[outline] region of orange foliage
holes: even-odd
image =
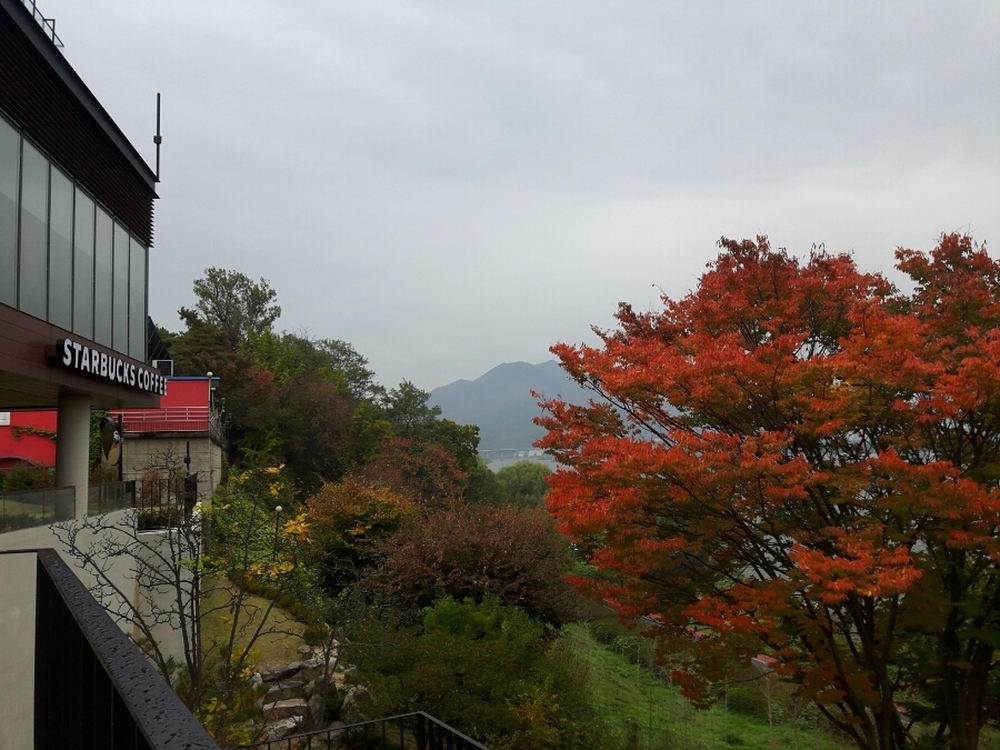
[[[387,484],[396,491],[412,498],[424,508],[441,508],[462,497],[465,482],[468,476],[461,468],[455,455],[438,445],[405,438],[389,438],[382,443],[377,452],[363,469],[364,476],[371,481]]]
[[[931,253],[898,250],[899,269],[914,279],[914,292],[902,294],[880,275],[861,273],[850,256],[815,251],[802,261],[770,248],[766,239],[721,242],[722,252],[692,293],[678,300],[663,297],[663,311],[640,313],[622,303],[617,330],[602,333],[602,347],[559,345],[552,348],[569,374],[598,395],[587,408],[546,401],[544,446],[563,467],[550,478],[549,507],[561,530],[578,542],[605,576],[582,585],[626,615],[655,615],[664,659],[672,662],[687,693],[696,699],[738,659],[770,652],[780,673],[796,681],[802,694],[865,748],[903,747],[909,731],[895,705],[925,691],[909,710],[937,722],[957,747],[971,747],[986,717],[999,713],[993,643],[1000,643],[1000,491],[1000,266],[966,236],[947,235]]]
[[[399,530],[403,524],[417,516],[420,507],[408,497],[383,484],[372,483],[356,477],[348,477],[337,483],[324,483],[317,492],[306,501],[306,513],[302,520],[319,567],[324,587],[332,594],[336,594],[356,580],[362,569],[374,563],[377,558],[376,548],[379,543]],[[286,531],[295,531],[286,526]]]

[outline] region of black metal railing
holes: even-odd
[[[56,47],[61,48],[64,46],[61,40],[57,35],[55,29],[56,23],[54,18],[46,18],[38,7],[35,0],[22,0],[22,4],[30,11],[33,17],[39,24]]]
[[[136,482],[135,505],[137,512],[137,522],[139,530],[152,530],[174,528],[188,519],[197,501],[197,472],[186,477],[142,479]]]
[[[47,525],[59,521],[69,520],[75,516],[75,489],[71,487],[64,487],[6,492],[0,492],[0,533],[21,529]]]
[[[352,750],[489,750],[485,746],[424,712],[416,712],[300,734],[279,739],[262,741],[242,746],[240,750],[258,749],[265,750],[326,750],[333,747]]]
[[[113,621],[53,549],[8,551],[0,554],[36,554],[33,727],[35,748],[112,748],[122,750],[219,750],[217,745],[172,690]]]
[[[135,507],[136,501],[136,483],[133,479],[129,481],[106,483],[90,486],[88,490],[88,506],[87,511],[88,515],[97,515]]]

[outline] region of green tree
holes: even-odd
[[[274,303],[277,294],[264,277],[256,282],[240,272],[211,267],[205,269],[203,278],[194,281],[193,289],[198,299],[195,310],[205,322],[220,327],[224,332],[233,347],[251,336],[268,330],[280,315],[281,307]]]
[[[600,740],[608,737],[595,726],[585,688],[585,678],[570,660],[563,658],[546,628],[515,607],[504,607],[493,597],[477,603],[444,597],[425,610],[420,626],[402,627],[391,620],[369,620],[361,624],[347,658],[358,667],[356,678],[370,689],[375,711],[382,715],[423,710],[498,750],[519,748],[562,749],[608,748]]]
[[[392,426],[381,408],[369,401],[361,401],[352,418],[351,429],[355,463],[360,466],[372,459],[379,451],[383,443],[392,436]]]
[[[487,465],[480,455],[476,454],[474,463],[469,471],[463,496],[466,502],[474,504],[481,503],[499,505],[507,503],[507,494],[506,489],[497,476]]]
[[[282,385],[294,378],[308,377],[332,383],[347,396],[346,379],[316,342],[308,338],[285,332],[280,334],[268,329],[248,336],[240,346],[253,357],[256,368],[274,373],[276,383]]]
[[[325,355],[332,368],[342,373],[347,390],[358,400],[379,403],[383,402],[387,396],[385,389],[377,382],[375,372],[368,367],[369,362],[364,356],[357,352],[351,344],[345,341],[334,339],[320,339],[315,345]]]
[[[499,470],[496,475],[500,483],[505,489],[506,501],[519,507],[543,507],[545,493],[547,489],[546,477],[552,473],[548,467],[536,461],[525,461],[516,462]]]
[[[429,433],[433,432],[435,422],[441,414],[441,407],[428,405],[430,394],[408,381],[403,381],[398,387],[390,390],[387,397],[385,407],[386,416],[392,425],[394,434],[398,437],[425,440]]]

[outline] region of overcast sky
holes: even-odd
[[[654,309],[660,293],[683,296],[717,253],[716,240],[765,234],[797,255],[822,242],[831,251],[853,251],[862,269],[891,272],[895,246],[930,249],[942,231],[965,230],[1000,252],[1000,2],[562,2],[352,2],[272,0],[38,0],[45,15],[54,16],[69,61],[151,165],[155,93],[163,92],[161,181],[150,270],[150,312],[159,325],[179,331],[178,307],[193,305],[192,281],[211,265],[270,279],[283,311],[278,328],[353,343],[388,387],[407,379],[428,390],[460,378],[474,379],[501,362],[548,360],[551,343],[591,341],[590,325],[610,326],[619,300]]]

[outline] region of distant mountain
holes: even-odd
[[[591,395],[570,379],[554,360],[538,364],[520,362],[501,364],[474,381],[460,380],[433,390],[428,403],[442,407],[442,417],[459,423],[479,425],[480,431],[480,450],[515,449],[527,449],[544,434],[544,430],[531,422],[541,412],[530,392],[536,392],[547,398],[559,397],[570,402],[585,404]]]

